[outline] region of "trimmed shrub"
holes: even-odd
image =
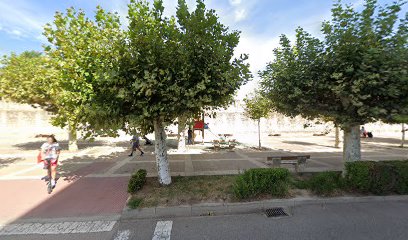
[[[371,162],[359,161],[359,162],[346,163],[346,181],[348,186],[353,189],[363,192],[368,192],[379,195],[391,193],[408,194],[408,161],[391,161]]]
[[[319,195],[322,195],[327,196],[331,195],[337,190],[342,188],[343,186],[343,179],[340,172],[322,172],[314,175],[310,178],[307,185],[313,192]]]
[[[346,172],[346,178],[347,186],[351,187],[356,190],[364,192],[368,192],[370,189],[370,175],[371,169],[374,164],[374,162],[362,161],[359,161],[355,162],[349,162],[345,164]]]
[[[144,169],[139,169],[136,173],[132,174],[128,184],[128,193],[134,193],[141,189],[144,185],[146,181],[147,171]]]
[[[375,194],[380,195],[389,194],[387,193],[395,192],[396,180],[397,175],[396,172],[396,167],[394,164],[385,162],[380,162],[373,164],[370,174],[370,192],[374,193]]]
[[[395,171],[396,171],[396,183],[395,189],[398,194],[408,194],[408,161],[395,161],[394,163],[396,167]]]
[[[268,193],[274,196],[285,196],[288,192],[290,180],[290,175],[288,170],[283,168],[278,168],[270,169],[266,168],[264,169],[251,169],[246,171],[242,174],[237,177],[236,181],[233,186],[233,191],[235,195],[238,199],[242,199],[254,197],[260,194]]]

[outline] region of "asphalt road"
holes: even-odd
[[[74,239],[105,240],[126,240],[133,239],[148,240],[152,239],[175,240],[183,239],[192,240],[205,239],[218,240],[258,240],[266,239],[271,240],[275,239],[284,240],[300,239],[323,240],[334,239],[361,240],[365,239],[370,240],[404,240],[408,239],[408,201],[390,201],[388,202],[354,203],[341,203],[322,205],[308,205],[300,206],[290,210],[292,216],[276,218],[268,218],[261,213],[242,215],[195,217],[164,219],[130,220],[118,222],[112,231],[100,233],[47,235],[28,235],[0,236],[0,239],[8,240],[25,239],[35,240],[39,239],[44,240],[69,240]]]

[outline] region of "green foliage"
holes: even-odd
[[[307,181],[307,185],[310,190],[319,195],[329,196],[333,194],[336,190],[342,189],[343,185],[343,179],[340,172],[322,172],[314,175]]]
[[[248,198],[255,197],[261,194],[270,194],[274,196],[285,196],[288,192],[290,180],[290,175],[288,170],[283,168],[276,168],[272,169],[266,168],[268,169],[252,169],[245,171],[242,175],[237,176],[236,181],[233,186],[233,191],[235,196],[239,199],[244,199]]]
[[[225,106],[230,103],[236,91],[251,78],[246,61],[246,55],[233,59],[234,50],[239,41],[239,32],[230,30],[220,22],[214,10],[207,10],[203,1],[198,1],[195,11],[188,11],[185,1],[179,1],[176,16],[164,17],[162,1],[155,1],[151,7],[148,2],[132,0],[128,6],[129,28],[122,28],[117,14],[107,13],[98,6],[94,20],[87,18],[84,12],[69,8],[65,14],[57,13],[53,24],[47,25],[45,34],[51,44],[46,50],[62,73],[63,97],[60,104],[64,106],[61,112],[71,113],[69,117],[74,121],[82,123],[91,136],[102,132],[114,135],[118,130],[133,131],[137,128],[143,132],[151,132],[155,121],[162,123],[172,123],[179,115],[196,113],[208,108]]]
[[[354,190],[357,190],[363,192],[368,192],[381,195],[391,193],[408,194],[408,161],[385,161],[383,162],[362,162],[346,163],[346,180],[347,186]]]
[[[345,167],[346,169],[346,179],[347,185],[357,190],[364,192],[368,192],[370,188],[370,170],[374,164],[374,162],[363,161],[365,162],[360,162],[346,163]]]
[[[264,97],[259,93],[255,93],[255,94],[256,95],[251,98],[246,98],[244,99],[245,105],[245,115],[251,119],[255,120],[259,120],[261,118],[266,117],[269,115],[270,111],[270,107],[267,99]]]
[[[58,109],[54,124],[63,126],[68,122],[74,127],[81,124],[88,132],[88,137],[92,134],[96,135],[95,130],[91,130],[89,127],[92,122],[92,117],[96,118],[96,112],[99,118],[107,117],[115,112],[115,109],[100,111],[100,107],[93,102],[105,100],[107,103],[114,102],[116,98],[120,96],[120,92],[115,92],[106,90],[113,84],[120,84],[114,77],[118,75],[119,61],[121,47],[120,46],[123,42],[123,32],[120,27],[119,18],[117,14],[107,13],[102,8],[98,7],[95,14],[95,22],[86,17],[83,11],[78,12],[73,8],[68,8],[66,14],[56,12],[53,24],[47,24],[44,31],[44,35],[49,41],[50,45],[45,47],[45,51],[52,65],[59,73],[56,84],[60,90],[57,101]],[[101,85],[108,87],[101,89],[97,87]],[[108,125],[113,122],[106,119]],[[105,133],[111,133],[107,127]]]
[[[342,127],[352,126],[378,120],[388,120],[400,115],[407,115],[408,111],[408,75],[407,26],[408,14],[398,24],[398,15],[404,2],[398,1],[385,6],[379,6],[375,0],[366,0],[363,11],[359,12],[350,5],[342,5],[341,1],[337,1],[332,8],[332,20],[324,23],[322,27],[323,41],[312,36],[301,28],[296,29],[296,39],[292,44],[284,34],[280,40],[280,47],[274,50],[275,60],[268,64],[266,70],[260,73],[262,79],[261,86],[266,97],[270,100],[274,110],[281,112],[289,116],[301,116],[312,119],[322,117],[332,120]]]
[[[143,200],[144,199],[140,198],[131,197],[127,204],[129,208],[134,209],[135,209],[139,208],[143,201]]]
[[[139,169],[136,173],[132,174],[128,184],[128,193],[134,193],[141,189],[144,185],[146,181],[147,171],[144,169]]]
[[[396,182],[395,191],[400,194],[408,194],[408,161],[396,161],[394,162],[393,162],[395,166],[396,176]]]
[[[13,54],[9,56],[4,56],[0,61],[0,98],[16,102],[29,104],[35,107],[40,107],[50,112],[55,112],[56,108],[55,103],[58,92],[54,84],[57,79],[55,77],[56,73],[49,63],[49,59],[37,52],[31,51],[26,51],[19,55]]]
[[[58,83],[61,93],[58,99],[58,110],[55,124],[63,125],[67,122],[76,126],[81,126],[86,138],[101,135],[116,136],[120,130],[131,133],[137,130],[143,134],[156,131],[156,156],[160,182],[167,185],[171,182],[166,151],[164,127],[181,115],[193,115],[203,110],[226,106],[231,102],[236,91],[252,77],[250,73],[246,54],[234,59],[234,50],[239,42],[239,32],[230,30],[220,22],[214,10],[207,10],[203,1],[198,0],[194,11],[189,11],[184,0],[179,1],[176,15],[169,18],[163,16],[163,1],[156,0],[151,7],[147,1],[131,0],[128,6],[128,28],[122,27],[117,14],[104,11],[101,7],[97,8],[94,19],[88,18],[84,12],[70,8],[64,13],[56,13],[54,22],[46,26],[44,34],[50,43],[45,49],[54,66],[60,74]]]

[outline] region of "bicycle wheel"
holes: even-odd
[[[52,187],[51,182],[49,179],[47,186],[47,190],[48,194],[51,194],[52,190]]]
[[[51,179],[51,163],[52,162],[48,161],[48,179],[47,190],[48,194],[52,194],[51,193],[53,189],[51,181],[52,177]]]

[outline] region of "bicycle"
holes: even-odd
[[[51,194],[53,189],[52,183],[51,180],[52,180],[51,175],[51,159],[45,159],[44,161],[48,162],[47,163],[47,176],[43,176],[45,177],[41,178],[47,182],[47,190],[48,194]]]

